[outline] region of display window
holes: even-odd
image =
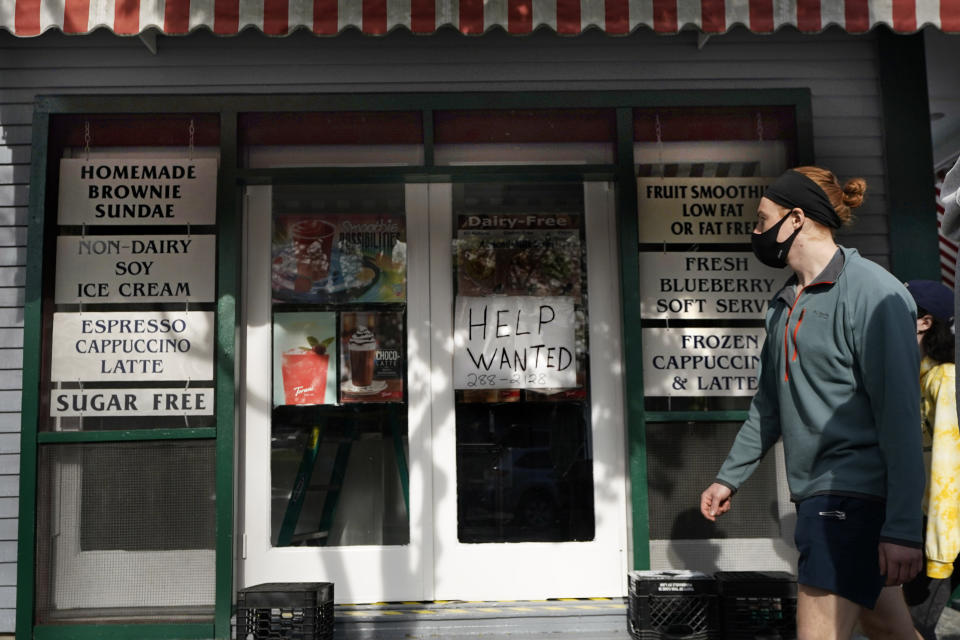
[[[36,619],[41,623],[66,624],[104,619],[186,621],[212,620],[215,602],[217,377],[217,219],[219,118],[200,113],[147,116],[92,115],[54,117],[51,121],[44,234],[47,250],[43,283],[38,430],[43,436],[37,455]]]
[[[406,351],[406,223],[403,185],[340,185],[318,186],[280,185],[273,189],[269,276],[272,302],[272,421],[271,425],[272,545],[280,547],[292,545],[333,546],[409,543],[409,522],[404,487],[407,471]]]
[[[758,203],[767,184],[796,163],[795,113],[789,108],[774,107],[645,109],[634,111],[634,153],[638,206],[638,255],[646,435],[651,565],[657,567],[734,565],[751,553],[773,566],[789,567],[777,544],[789,537],[789,498],[783,481],[783,452],[777,447],[757,471],[769,481],[749,483],[731,516],[712,524],[702,518],[697,507],[700,492],[710,484],[734,438],[756,389],[761,347],[765,338],[763,320],[767,305],[786,280],[788,272],[762,265],[749,248]]]

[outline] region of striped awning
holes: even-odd
[[[381,35],[401,27],[417,34],[428,34],[447,26],[466,34],[481,34],[498,26],[512,34],[527,34],[542,26],[561,34],[577,34],[589,28],[598,28],[609,34],[624,35],[644,26],[664,35],[692,27],[706,34],[720,34],[740,24],[757,33],[771,33],[783,27],[794,27],[804,33],[817,33],[834,24],[850,33],[864,33],[881,24],[899,33],[912,33],[928,25],[950,33],[960,32],[960,0],[0,0],[0,26],[21,37],[36,36],[52,28],[68,34],[85,34],[102,27],[124,36],[149,32],[180,36],[202,28],[221,35],[232,35],[250,27],[280,37],[302,28],[319,35],[333,35],[352,27],[366,34]]]

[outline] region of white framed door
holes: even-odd
[[[240,557],[239,587],[269,582],[334,581],[337,603],[450,599],[491,600],[560,597],[617,596],[625,594],[629,535],[620,332],[619,275],[613,185],[591,181],[572,185],[577,196],[582,261],[586,324],[588,375],[582,385],[589,402],[581,403],[584,447],[577,460],[581,475],[579,494],[587,493],[589,504],[576,519],[575,529],[540,528],[530,522],[538,516],[549,518],[565,507],[561,495],[552,506],[537,506],[518,500],[480,523],[464,521],[473,496],[457,485],[493,475],[513,474],[514,484],[496,483],[498,500],[515,488],[524,459],[535,461],[526,476],[548,473],[536,464],[553,454],[548,446],[511,447],[503,442],[480,445],[509,452],[510,469],[491,463],[470,477],[463,449],[476,443],[458,443],[458,412],[464,413],[463,398],[454,388],[454,249],[456,208],[453,183],[403,185],[406,238],[406,464],[408,469],[407,538],[397,545],[380,541],[297,546],[279,543],[276,506],[291,496],[291,478],[280,480],[272,466],[277,446],[271,380],[274,318],[271,272],[271,244],[275,199],[271,186],[247,187],[245,217],[242,385]],[[343,479],[344,489],[364,486],[364,480],[348,473]],[[522,409],[523,403],[494,403],[506,412]],[[526,512],[523,521],[517,511],[521,503]]]
[[[403,457],[408,471],[408,504],[395,497],[394,503],[407,510],[406,533],[393,531],[400,543],[382,541],[385,515],[355,492],[347,505],[342,494],[339,512],[331,523],[340,531],[340,542],[323,546],[278,544],[277,509],[291,494],[291,481],[271,477],[276,435],[272,420],[272,322],[271,245],[274,202],[272,186],[250,186],[246,190],[244,266],[245,301],[241,326],[245,327],[242,386],[241,493],[241,558],[239,574],[241,587],[270,582],[333,581],[336,601],[349,603],[431,598],[433,594],[433,538],[430,464],[429,347],[427,287],[429,266],[427,231],[427,186],[407,185],[403,189],[406,236],[406,397],[407,444],[405,448],[371,446],[368,438],[359,438],[353,446],[337,489],[345,494],[370,484],[364,459],[398,457],[397,465],[384,465],[392,475],[402,474]],[[393,476],[386,479],[396,497],[399,485]]]
[[[626,495],[622,373],[620,335],[619,272],[613,185],[589,182],[574,186],[581,188],[587,295],[588,375],[587,440],[590,446],[592,513],[572,517],[582,520],[593,518],[591,534],[547,526],[541,531],[522,522],[514,527],[523,498],[504,496],[517,489],[521,456],[551,456],[552,440],[539,447],[534,441],[520,446],[520,456],[507,454],[510,444],[493,444],[493,460],[479,472],[514,476],[499,487],[500,511],[475,528],[464,522],[480,497],[459,485],[472,480],[462,425],[457,425],[461,409],[454,383],[453,311],[455,304],[451,243],[464,216],[455,210],[454,184],[430,184],[430,322],[432,329],[432,368],[433,474],[435,521],[435,598],[475,600],[534,599],[561,597],[618,596],[626,593],[628,533]],[[489,519],[507,519],[504,525],[490,524]],[[504,219],[495,214],[486,217],[489,221]],[[513,469],[505,468],[512,458]],[[541,186],[548,193],[551,185]]]

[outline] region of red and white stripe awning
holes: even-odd
[[[232,35],[251,27],[270,35],[286,35],[302,27],[320,35],[334,35],[350,27],[375,36],[402,27],[418,34],[429,34],[442,27],[452,27],[465,34],[480,34],[497,26],[512,34],[527,34],[543,25],[561,34],[577,34],[592,26],[610,34],[626,34],[640,27],[648,27],[658,33],[674,33],[690,26],[708,34],[722,33],[739,24],[757,33],[771,33],[786,25],[807,33],[817,33],[834,24],[850,33],[863,33],[883,24],[900,33],[912,33],[928,24],[949,33],[960,32],[960,0],[0,0],[0,26],[18,36],[35,36],[53,28],[68,34],[85,34],[103,26],[119,35],[134,35],[149,31],[179,36],[204,27],[220,35]]]

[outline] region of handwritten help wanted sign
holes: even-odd
[[[490,297],[457,297],[455,307],[454,388],[459,389],[478,389],[571,388],[576,386],[574,311],[573,299],[568,297],[494,296]]]

